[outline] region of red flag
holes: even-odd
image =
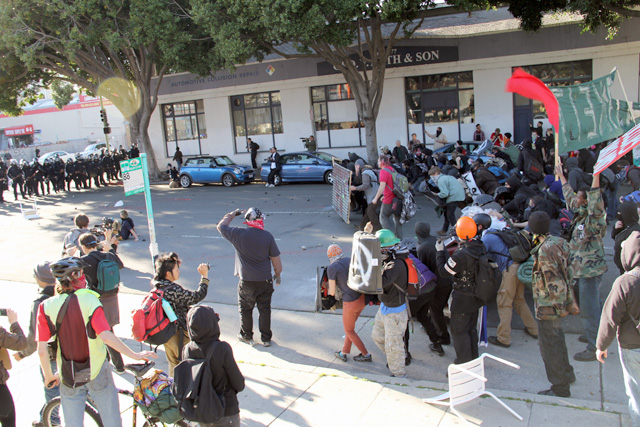
[[[506,81],[505,91],[516,93],[524,97],[541,101],[545,107],[549,121],[555,128],[557,133],[559,126],[559,107],[558,102],[555,96],[547,86],[539,79],[531,75],[518,67],[513,73],[512,77]]]

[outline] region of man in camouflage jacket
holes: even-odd
[[[549,234],[550,216],[545,212],[539,211],[531,214],[529,221],[529,226],[532,232],[536,235],[535,240],[539,242],[532,252],[534,263],[532,273],[532,284],[535,314],[538,324],[538,339],[541,356],[543,360],[548,380],[552,384],[549,390],[540,391],[538,394],[553,396],[570,397],[570,384],[575,381],[575,375],[572,367],[569,362],[565,338],[561,323],[561,318],[574,312],[574,306],[573,295],[570,287],[572,272],[569,260],[569,244],[563,239]]]
[[[605,206],[599,186],[600,174],[594,174],[591,190],[585,187],[580,189],[575,193],[562,173],[562,167],[560,163],[556,168],[556,174],[560,176],[563,192],[568,208],[574,212],[571,237],[569,244],[571,256],[570,261],[575,274],[574,278],[579,289],[581,316],[584,332],[587,339],[587,349],[573,356],[576,361],[596,361],[596,341],[602,307],[599,293],[599,289],[603,274],[607,271],[607,267],[604,255],[603,239],[607,229]]]

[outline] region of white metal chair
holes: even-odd
[[[485,384],[487,379],[484,375],[484,359],[488,357],[519,370],[520,366],[487,353],[484,353],[478,358],[466,363],[457,365],[453,364],[449,365],[448,370],[449,391],[433,398],[422,399],[425,403],[449,406],[452,412],[462,419],[466,425],[472,425],[456,410],[455,405],[463,404],[483,395],[489,395],[499,403],[518,419],[523,422],[522,417],[491,392],[485,390]]]
[[[37,219],[41,217],[38,213],[37,202],[34,200],[32,203],[20,202],[19,201],[21,212],[24,218],[29,220],[33,219]]]

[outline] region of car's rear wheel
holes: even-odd
[[[332,170],[328,170],[324,175],[324,182],[328,184],[333,184],[333,177]]]
[[[183,188],[187,188],[191,186],[192,184],[192,179],[187,175],[182,175],[180,178],[180,183]]]
[[[280,174],[275,174],[274,177],[274,185],[277,186],[281,185],[282,181]]]
[[[222,184],[226,187],[230,187],[234,185],[235,181],[234,177],[231,175],[227,173],[222,176]]]

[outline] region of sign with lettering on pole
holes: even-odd
[[[120,162],[122,176],[125,196],[128,196],[143,192],[145,191],[145,182],[143,174],[143,167],[141,158],[137,157],[128,160],[124,160]]]
[[[601,150],[597,162],[594,167],[594,174],[597,174],[601,172],[627,153],[633,149],[640,145],[640,123],[626,133],[609,144],[608,146]]]
[[[159,252],[156,236],[154,218],[151,195],[146,153],[141,153],[139,157],[126,160],[120,162],[124,188],[125,196],[128,196],[143,192],[145,196],[150,243],[149,248],[151,255],[152,265],[154,265]]]

